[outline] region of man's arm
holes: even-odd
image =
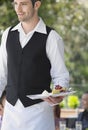
[[[58,34],[56,31],[52,30],[49,35],[47,41],[46,48],[46,52],[51,64],[51,69],[50,74],[51,72],[52,81],[54,85],[54,88],[58,87],[56,88],[61,89],[61,87],[65,87],[64,88],[69,86],[69,73],[66,67],[64,60],[64,44],[62,39]],[[64,97],[50,97],[45,99],[43,99],[51,104],[56,104],[62,101]]]
[[[52,31],[51,31],[48,37],[47,42],[46,48],[46,52],[51,64],[51,69],[50,74],[51,72],[52,81],[54,85],[55,86],[60,85],[58,86],[64,87],[68,87],[69,85],[69,73],[66,67],[64,59],[64,44],[62,39],[54,30]]]
[[[3,34],[2,36],[0,48],[0,97],[1,95],[4,90],[7,83],[7,56],[6,47],[6,43],[9,27]]]

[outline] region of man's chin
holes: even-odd
[[[18,16],[18,20],[21,22],[25,21],[24,20],[23,18],[19,17]]]

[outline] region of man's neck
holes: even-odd
[[[35,28],[39,21],[39,18],[36,19],[31,21],[25,22],[21,22],[22,27],[25,33],[26,34],[33,30]]]

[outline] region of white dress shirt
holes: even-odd
[[[54,117],[53,112],[53,108],[46,102],[42,102],[25,108],[19,99],[18,100],[15,105],[16,106],[12,106],[7,100],[6,102],[4,110],[4,114],[3,119],[2,126],[1,130],[41,130],[55,130]],[[51,68],[50,73],[51,73],[52,81],[54,83],[54,87],[56,85],[64,86],[62,87],[67,87],[69,83],[69,74],[66,68],[64,61],[64,46],[62,38],[58,35],[56,31],[52,30],[49,35],[47,40],[46,47],[46,52],[47,56],[49,59],[51,64]],[[3,91],[7,83],[7,73],[8,75],[7,68],[7,59],[6,42],[8,34],[9,28],[3,33],[2,40],[2,42],[0,48],[0,94]],[[30,32],[27,34],[25,34],[23,28],[22,30],[21,22],[10,31],[17,30],[18,30],[20,35],[20,43],[22,47],[22,48],[26,45],[28,41],[32,36],[35,31],[45,34],[47,34],[46,30],[46,26],[42,20],[40,17],[40,20],[34,30]],[[9,118],[9,122],[8,120]]]
[[[59,85],[64,87],[68,87],[69,85],[69,72],[68,72],[64,62],[64,44],[62,39],[59,35],[55,30],[52,30],[49,35],[47,41],[46,46],[46,50],[47,56],[49,59],[51,64],[51,68],[50,73],[51,73],[52,81],[54,85],[55,87],[55,85]],[[7,28],[5,32],[3,33],[0,49],[0,96],[5,87],[7,83],[7,59],[6,42],[7,38],[9,29],[11,27]],[[46,26],[42,19],[40,17],[40,20],[37,25],[32,31],[27,34],[25,34],[23,29],[21,25],[21,23],[20,23],[14,27],[11,31],[18,30],[20,35],[20,43],[23,49],[24,47],[30,39],[35,31],[38,32],[45,34],[47,34],[46,30]]]

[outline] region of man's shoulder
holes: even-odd
[[[81,112],[78,114],[78,120],[82,120],[84,112],[85,111]]]
[[[2,37],[2,39],[6,37],[7,37],[9,31],[11,27],[6,28],[3,32]]]
[[[3,33],[4,33],[8,32],[11,27],[12,26],[10,26],[6,28]]]
[[[83,114],[84,112],[80,112],[78,116],[84,115]]]
[[[46,30],[48,35],[49,34],[51,30],[55,30],[51,27],[46,25]]]
[[[50,33],[49,37],[50,35],[53,39],[58,38],[60,40],[62,40],[62,38],[60,34],[59,34],[55,28],[51,27],[46,25],[46,31],[48,29]]]

